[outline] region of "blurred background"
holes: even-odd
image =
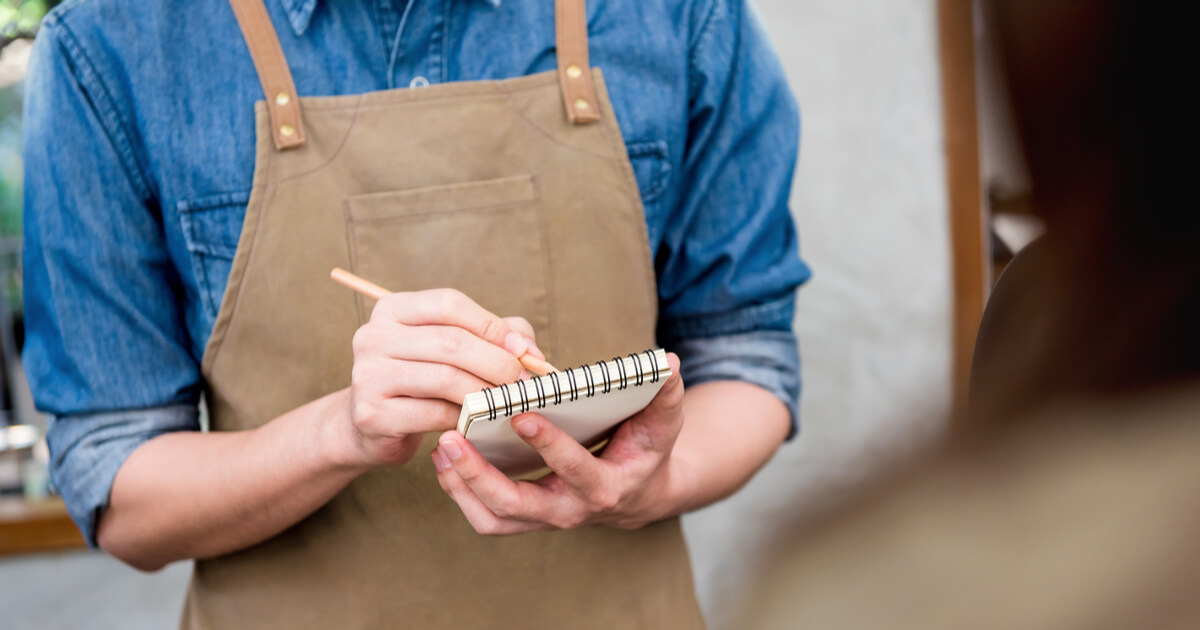
[[[768,542],[833,501],[861,486],[872,473],[935,440],[945,429],[943,421],[965,383],[974,330],[993,272],[1040,232],[1039,224],[1027,214],[1028,185],[1011,134],[985,28],[968,0],[757,0],[756,5],[787,71],[803,112],[801,156],[792,199],[804,256],[816,275],[800,292],[796,324],[804,363],[802,431],[741,494],[685,519],[700,599],[713,630],[732,629],[748,583],[769,559]],[[0,628],[164,628],[176,623],[190,566],[181,562],[153,575],[142,575],[97,552],[87,551],[49,486],[43,442],[46,419],[33,409],[19,360],[22,339],[20,253],[22,171],[19,157],[22,80],[39,19],[57,2],[46,0],[0,0],[0,348]]]

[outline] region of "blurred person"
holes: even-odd
[[[49,435],[53,479],[89,543],[144,571],[181,559],[197,559],[181,622],[185,628],[559,628],[702,628],[678,515],[730,495],[761,467],[795,426],[799,361],[792,326],[795,288],[808,277],[787,205],[797,150],[799,115],[777,59],[745,3],[695,0],[585,2],[274,0],[149,1],[91,0],[65,3],[49,15],[37,39],[29,75],[24,139],[27,320],[26,364],[40,408],[56,416]],[[627,421],[597,457],[534,414],[513,421],[555,472],[537,483],[509,481],[453,430],[464,394],[522,376],[517,357],[528,350],[568,367],[657,345],[677,351],[676,375],[650,407]],[[344,266],[398,292],[373,305],[327,280],[332,267]],[[196,405],[204,392],[211,430],[202,432]]]
[[[987,5],[997,31],[1017,125],[1032,178],[1034,206],[1048,228],[1034,250],[1021,253],[1001,279],[981,332],[971,413],[942,448],[881,481],[811,529],[781,542],[780,559],[764,577],[747,628],[924,628],[1123,629],[1200,627],[1200,435],[1200,215],[1190,207],[1190,185],[1179,150],[1187,124],[1175,86],[1185,70],[1183,23],[1160,5],[1130,2],[1063,2],[997,2]]]

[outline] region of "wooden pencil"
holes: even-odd
[[[362,294],[377,300],[390,293],[391,291],[343,269],[334,267],[330,274],[331,279],[345,286]],[[517,358],[527,370],[539,376],[560,371],[552,365],[527,351]]]

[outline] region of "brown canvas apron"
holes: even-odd
[[[399,292],[453,286],[500,316],[523,315],[535,326],[538,344],[554,364],[569,366],[641,350],[655,345],[656,288],[639,194],[602,77],[588,67],[584,0],[557,1],[559,71],[503,81],[459,83],[350,96],[299,98],[262,0],[231,0],[268,98],[255,106],[258,137],[253,187],[229,283],[203,360],[212,430],[248,430],[350,383],[352,336],[374,305],[328,280],[329,269],[340,265]],[[196,562],[181,622],[184,628],[703,628],[678,518],[629,533],[600,527],[508,537],[480,537],[439,487],[429,454],[437,436],[428,435],[420,453],[403,467],[376,470],[359,478],[321,509],[273,539],[237,553]]]

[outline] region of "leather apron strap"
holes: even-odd
[[[275,146],[280,150],[302,146],[305,141],[305,133],[295,86],[278,38],[266,8],[262,0],[229,0],[233,9],[262,85],[269,113]]]
[[[586,124],[600,120],[593,76],[589,66],[588,38],[586,0],[556,0],[556,38],[558,75],[568,119],[574,124]]]
[[[262,0],[229,0],[234,12],[258,74],[265,96],[276,148],[280,150],[302,146],[306,140],[298,97],[292,76],[270,17]],[[594,80],[589,63],[586,0],[555,0],[556,20],[556,40],[558,73],[567,118],[574,124],[587,124],[600,120]]]

